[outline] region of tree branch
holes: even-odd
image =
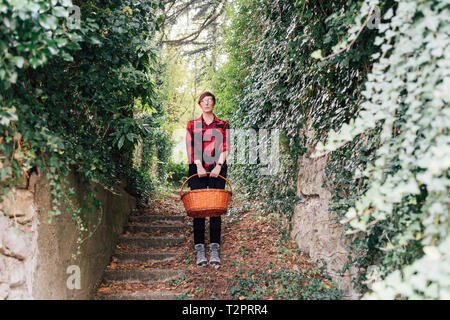
[[[219,12],[216,12],[217,6],[210,15],[202,24],[199,28],[199,29],[179,39],[173,40],[167,40],[161,42],[172,46],[176,46],[188,43],[192,43],[193,41],[194,40],[198,38],[202,31],[218,18],[224,11],[225,7],[225,5],[223,5]],[[187,40],[185,40],[190,38],[193,37],[193,39]]]

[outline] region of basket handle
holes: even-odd
[[[186,182],[193,177],[199,174],[197,173],[190,176],[190,177],[186,179],[181,188],[180,193],[180,198],[183,194],[183,188]],[[220,175],[217,175],[222,178],[227,182],[230,187],[230,191],[232,192],[232,187],[230,182],[224,177]],[[212,172],[206,172],[206,174],[210,174]]]

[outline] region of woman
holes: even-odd
[[[187,125],[186,143],[189,165],[189,177],[197,173],[199,174],[188,180],[188,184],[191,190],[211,188],[224,189],[226,181],[218,176],[226,177],[227,173],[227,168],[226,157],[229,151],[228,131],[229,127],[228,122],[218,119],[213,112],[215,105],[215,97],[211,92],[205,91],[199,97],[198,102],[203,112],[198,119],[189,121]],[[194,244],[196,255],[196,262],[198,266],[205,266],[207,262],[205,254],[205,218],[193,218]],[[220,265],[220,256],[219,254],[221,230],[221,216],[209,218],[210,226],[210,265]],[[205,172],[211,172],[209,176]]]

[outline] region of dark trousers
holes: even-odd
[[[212,188],[221,189],[225,189],[226,180],[219,177],[215,178],[211,178],[208,173],[208,176],[201,178],[197,176],[191,178],[188,182],[188,184],[191,190],[200,189]],[[193,218],[194,240],[194,244],[205,244],[205,218]],[[220,243],[221,233],[221,216],[216,217],[209,217],[210,226],[209,224],[210,232],[210,243]],[[197,173],[197,166],[194,164],[189,164],[189,177],[192,175]],[[221,168],[220,175],[226,178],[227,172],[227,167],[226,165]]]

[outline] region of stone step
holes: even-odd
[[[99,294],[95,300],[175,300],[183,296],[183,293],[161,292],[134,292],[132,293],[121,293]]]
[[[157,253],[124,253],[118,254],[113,257],[113,261],[120,263],[143,263],[150,262],[165,261],[174,259],[183,255],[181,253],[167,252],[159,252]]]
[[[133,269],[131,270],[105,270],[103,277],[103,281],[106,283],[118,282],[131,283],[140,283],[163,282],[173,280],[181,278],[184,274],[183,270],[159,269],[137,270]]]
[[[184,226],[185,225],[150,225],[152,226],[146,225],[128,225],[124,227],[125,232],[136,233],[155,233],[159,231],[161,233],[177,232],[181,232],[183,230]]]
[[[159,237],[147,238],[125,237],[121,237],[119,243],[122,245],[133,248],[157,248],[173,246],[180,244],[185,241],[185,237]]]
[[[132,222],[143,222],[166,221],[175,221],[184,222],[185,216],[181,215],[136,215],[132,214],[131,216],[130,214],[129,221]]]

